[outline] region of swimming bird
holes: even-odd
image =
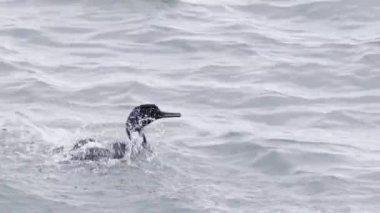
[[[142,129],[154,121],[162,118],[181,117],[181,113],[171,113],[162,111],[154,104],[145,104],[135,107],[129,115],[126,122],[126,131],[130,145],[125,142],[119,142],[113,143],[111,148],[104,148],[101,144],[97,143],[94,139],[90,138],[80,140],[76,143],[72,149],[72,159],[81,160],[98,160],[103,158],[107,158],[120,159],[124,157],[127,151],[132,152],[131,148],[132,149],[136,149],[136,146],[140,146],[143,149],[147,149],[149,148],[147,140],[145,135]]]

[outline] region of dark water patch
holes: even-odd
[[[113,55],[114,54],[106,53],[103,51],[97,51],[99,52],[91,51],[85,51],[81,50],[80,52],[74,52],[72,51],[71,55],[83,57],[90,58],[103,58],[104,60],[104,57],[112,57]]]
[[[278,175],[286,175],[291,173],[294,168],[294,166],[290,159],[289,160],[290,153],[286,153],[282,151],[276,150],[271,150],[265,153],[264,153],[259,156],[253,161],[251,161],[251,166],[265,174],[277,176]]]
[[[46,27],[45,30],[51,32],[53,32],[60,35],[63,34],[71,34],[69,35],[76,34],[85,34],[93,32],[95,30],[92,28],[88,28],[81,26],[83,27],[71,26],[53,26],[49,27]]]
[[[0,68],[1,70],[0,75],[4,78],[8,76],[17,69],[12,63],[3,61],[0,61]]]
[[[319,127],[323,128],[340,127],[340,128],[349,127],[366,128],[375,126],[374,125],[374,123],[369,123],[369,118],[368,120],[364,119],[361,115],[359,118],[358,114],[361,112],[355,112],[355,114],[352,112],[337,111],[333,111],[328,113],[327,113],[323,116],[322,116],[313,124],[311,126]]]
[[[13,39],[17,39],[22,42],[26,42],[25,46],[26,45],[39,45],[46,46],[50,47],[51,46],[55,47],[60,46],[60,43],[55,41],[51,39],[44,33],[39,30],[31,28],[20,28],[14,27],[12,28],[5,28],[2,30],[0,30],[0,35],[12,38]]]
[[[239,106],[247,108],[260,108],[264,107],[269,108],[281,108],[287,106],[302,106],[309,105],[310,103],[307,99],[299,97],[289,96],[283,94],[273,93],[274,94],[268,93],[270,94],[266,94],[260,95],[256,97],[250,98],[247,100],[243,100],[242,102],[238,103]]]
[[[360,146],[365,140],[361,141],[351,140],[343,140],[343,138],[349,136],[340,136],[341,140],[330,141],[332,137],[328,137],[319,141],[305,140],[273,138],[265,140],[268,147],[275,147],[287,150],[291,152],[300,153],[302,154],[303,152],[308,153],[312,152],[317,156],[320,154],[326,154],[326,159],[334,158],[336,157],[336,163],[343,163],[342,165],[349,162],[353,165],[360,164],[368,157],[375,155],[379,152],[378,148],[369,146],[370,147]],[[330,132],[323,130],[322,133],[330,134]],[[325,159],[322,156],[321,160]],[[335,160],[331,159],[332,163]]]
[[[255,157],[259,153],[265,150],[266,150],[266,148],[251,142],[236,142],[232,143],[228,143],[211,145],[201,146],[195,146],[191,148],[202,150],[208,153],[208,154],[212,154],[216,156],[218,155],[222,158],[226,157],[230,158],[232,156],[239,157],[240,155],[248,153],[251,157]]]
[[[341,1],[314,1],[306,3],[296,3],[290,4],[286,2],[280,4],[266,3],[255,3],[246,5],[236,6],[232,6],[240,11],[250,14],[259,15],[267,17],[270,19],[277,19],[304,18],[312,21],[315,20],[335,20],[341,18],[348,18],[353,20],[361,17],[363,21],[368,19],[364,19],[363,17],[368,17],[364,11],[368,11],[368,5],[373,5],[370,10],[376,11],[376,8],[380,7],[380,5],[372,0],[367,1],[358,3],[354,1],[349,2],[349,3]],[[373,17],[368,18],[372,20]]]
[[[243,115],[242,114],[241,119],[249,120],[255,122],[264,123],[268,125],[275,126],[281,126],[290,124],[291,125],[294,123],[302,123],[301,126],[303,126],[315,120],[315,119],[320,117],[321,113],[313,112],[312,111],[308,112],[294,111],[292,112],[277,112],[259,113],[261,114],[255,113],[251,113],[248,115]]]
[[[14,102],[14,103],[22,101],[28,101],[29,103],[44,102],[54,101],[59,99],[59,94],[62,94],[58,87],[49,83],[50,82],[45,82],[35,78],[25,78],[24,80],[17,82],[11,82],[4,86],[6,89],[6,93],[0,93],[0,96],[6,97],[6,100]]]
[[[184,52],[191,53],[195,53],[201,47],[206,49],[211,52],[228,52],[239,55],[255,55],[256,53],[250,45],[251,44],[241,42],[231,41],[221,41],[206,39],[193,39],[185,38],[187,39],[181,38],[169,38],[171,39],[162,40],[156,43],[163,47],[169,47],[180,50]]]
[[[375,170],[371,171],[364,171],[360,173],[362,174],[357,175],[359,179],[373,181],[373,184],[378,184],[380,176],[380,171],[378,170]]]

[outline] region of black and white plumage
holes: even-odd
[[[94,139],[90,138],[79,140],[74,146],[71,151],[72,159],[81,160],[97,160],[107,158],[119,159],[123,158],[128,151],[133,152],[136,147],[136,143],[140,143],[142,149],[148,149],[148,143],[145,135],[142,129],[157,119],[175,117],[181,117],[181,113],[170,113],[161,111],[156,105],[152,104],[146,104],[135,107],[129,115],[126,122],[126,132],[130,142],[117,142],[113,143],[111,148],[104,148],[101,144],[97,143]],[[141,147],[137,147],[138,150]]]

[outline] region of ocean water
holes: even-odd
[[[343,213],[376,213],[380,210],[380,1],[375,0],[79,0],[0,0],[0,213],[44,213],[89,212],[94,213],[151,212]],[[92,137],[102,142],[126,140],[124,126],[126,118],[133,107],[145,103],[155,103],[163,110],[183,113],[181,118],[156,121],[146,128],[146,135],[154,150],[153,156],[135,159],[131,161],[115,160],[93,162],[68,160],[63,154],[53,152],[55,148],[63,146],[67,151],[78,139]]]

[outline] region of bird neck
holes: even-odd
[[[139,117],[140,116],[136,115],[136,112],[132,112],[128,118],[126,124],[126,132],[130,141],[133,143],[134,143],[137,141],[141,141],[141,144],[144,148],[147,147],[147,143],[146,138],[142,130],[144,126],[139,121]]]
[[[131,142],[141,141],[141,145],[145,148],[147,147],[147,141],[145,135],[142,130],[143,129],[137,129],[135,128],[131,129],[127,127],[126,130],[128,137]]]

